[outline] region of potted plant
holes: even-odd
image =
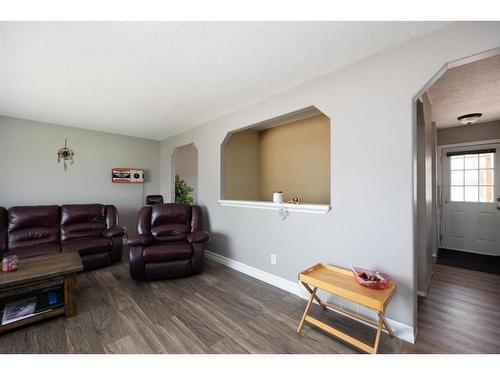
[[[194,190],[194,188],[190,186],[178,175],[176,175],[175,178],[175,203],[178,203],[193,204],[193,199],[192,195],[191,195]]]

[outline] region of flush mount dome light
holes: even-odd
[[[472,113],[468,114],[462,115],[457,118],[462,124],[466,125],[470,125],[476,122],[482,115],[482,113]]]

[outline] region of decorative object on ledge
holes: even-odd
[[[193,204],[193,200],[192,193],[194,190],[194,188],[190,186],[178,175],[176,175],[175,178],[175,203],[178,203]]]
[[[112,168],[112,183],[144,183],[144,170],[135,168]]]
[[[326,204],[292,204],[288,203],[276,204],[272,202],[258,201],[227,200],[218,200],[218,203],[223,206],[241,207],[248,208],[254,208],[261,209],[274,210],[278,211],[282,208],[284,208],[289,212],[300,212],[304,213],[325,214],[331,210],[331,206]]]
[[[279,204],[283,202],[283,193],[280,191],[277,191],[273,192],[273,201],[275,204]]]
[[[300,197],[298,195],[294,195],[291,200],[288,201],[288,203],[295,204],[300,204]]]
[[[57,154],[58,156],[58,163],[60,163],[62,159],[64,163],[64,169],[66,172],[67,168],[67,161],[69,161],[71,165],[72,164],[74,163],[73,156],[74,158],[74,151],[68,148],[67,145],[67,139],[65,139],[65,144],[63,148],[59,149]]]

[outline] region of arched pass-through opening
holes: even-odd
[[[196,147],[193,143],[192,143],[175,148],[172,155],[172,165],[171,186],[172,184],[171,193],[171,201],[176,202],[176,176],[178,176],[190,187],[194,189],[191,196],[195,205],[198,201],[198,151]]]
[[[329,206],[331,202],[331,174],[330,119],[313,105],[299,110],[229,132],[221,145],[221,202],[239,202],[243,204],[250,202],[272,203],[275,192],[281,195],[281,202],[290,202],[294,199],[302,204],[307,204]]]

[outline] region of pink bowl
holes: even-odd
[[[377,289],[383,289],[387,287],[391,278],[389,275],[371,270],[366,269],[359,267],[353,267],[353,275],[358,283],[366,287]],[[365,274],[369,277],[377,275],[382,277],[385,280],[379,281],[374,281],[366,280],[360,275]]]

